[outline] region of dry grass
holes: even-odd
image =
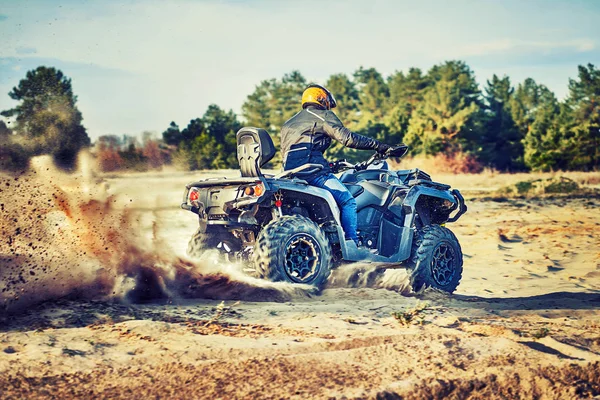
[[[501,173],[490,170],[486,170],[481,173],[475,174],[436,174],[426,170],[426,172],[430,173],[434,181],[445,183],[466,192],[472,191],[479,192],[493,192],[506,187],[516,185],[521,182],[558,179],[561,177],[567,178],[572,180],[583,188],[599,188],[600,184],[600,172],[560,172],[538,173]]]
[[[538,329],[531,333],[531,336],[536,339],[541,339],[549,335],[550,333],[549,329],[545,327],[541,327],[543,328]]]
[[[419,303],[414,307],[404,311],[393,312],[392,315],[402,326],[407,326],[415,324],[418,325],[422,325],[425,317],[425,312],[429,306],[427,303]]]
[[[434,156],[419,155],[414,157],[408,157],[404,158],[398,163],[392,163],[394,169],[407,169],[418,168],[425,171],[445,174],[480,173],[484,170],[484,166],[479,162],[473,156],[463,153],[443,154],[441,153]]]

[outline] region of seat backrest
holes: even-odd
[[[236,135],[237,143],[237,155],[240,167],[242,177],[258,177],[262,175],[260,169],[263,166],[275,156],[276,149],[270,136],[266,130],[260,128],[248,127],[244,127],[238,131]]]

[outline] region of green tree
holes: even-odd
[[[522,135],[526,135],[536,118],[536,114],[539,109],[543,108],[547,105],[554,107],[558,107],[558,102],[553,92],[549,90],[546,86],[536,83],[532,78],[527,78],[523,83],[519,84],[511,97],[509,104],[509,108],[514,122]]]
[[[422,102],[418,103],[411,117],[404,141],[417,153],[423,153],[433,155],[442,152],[453,153],[459,151],[471,150],[474,142],[477,138],[476,130],[477,120],[480,114],[480,106],[479,91],[472,71],[462,62],[451,61],[434,67],[429,71],[428,76],[434,83],[425,90]]]
[[[523,168],[523,146],[522,141],[525,135],[517,127],[511,113],[511,106],[514,90],[507,75],[501,78],[494,74],[491,81],[487,81],[484,97],[486,101],[484,128],[480,137],[480,149],[478,153],[480,161],[500,170],[515,170]]]
[[[389,129],[391,137],[391,143],[401,143],[407,131],[410,119],[415,109],[419,103],[423,101],[424,91],[432,84],[428,77],[423,75],[421,70],[417,68],[410,68],[406,76],[402,71],[397,72],[388,78],[389,96],[388,103],[389,101],[388,110],[383,121]]]
[[[15,143],[11,128],[10,130],[4,121],[0,120],[0,170],[16,171],[21,170],[26,166],[29,158],[29,152],[19,143]]]
[[[224,111],[214,104],[209,106],[202,119],[206,125],[207,129],[207,133],[209,137],[214,138],[217,144],[217,157],[212,161],[212,166],[216,168],[229,168],[234,167],[238,164],[237,157],[237,152],[236,133],[243,126],[238,120],[236,115],[232,110]]]
[[[12,134],[12,132],[8,127],[4,121],[0,120],[0,142],[1,142],[8,139]]]
[[[548,170],[565,168],[565,158],[560,149],[564,132],[560,121],[561,107],[553,92],[543,85],[536,83],[532,78],[527,78],[524,82],[518,85],[510,100],[510,112],[516,127],[523,138],[522,142],[524,149],[524,162],[527,167],[534,170]]]
[[[292,71],[291,73],[285,74],[281,80],[274,79],[263,81],[256,87],[254,92],[248,96],[242,107],[242,113],[248,125],[266,129],[270,134],[273,139],[275,146],[279,147],[279,136],[282,124],[300,110],[302,93],[308,84],[306,80],[299,71]],[[281,161],[281,155],[278,151],[271,164],[279,164]]]
[[[237,156],[236,133],[242,126],[233,110],[225,111],[213,104],[209,106],[202,118],[193,119],[181,133],[183,138],[179,145],[175,158],[177,163],[188,169],[235,168],[237,164]]]
[[[308,84],[305,78],[297,71],[293,71],[292,73],[284,75],[281,81],[281,84],[277,86],[274,95],[277,100],[275,108],[271,110],[271,122],[276,127],[275,131],[279,132],[284,122],[286,121],[299,111],[301,104],[301,96]]]
[[[578,79],[569,79],[569,95],[564,103],[559,104],[554,95],[542,85],[536,85],[532,79],[526,80],[522,88],[522,93],[517,92],[515,97],[520,100],[515,108],[515,119],[527,132],[523,142],[525,149],[525,164],[533,170],[583,170],[598,169],[600,165],[600,107],[597,103],[600,99],[600,72],[591,63],[586,66],[578,66]]]
[[[202,118],[196,118],[191,120],[186,128],[185,127],[181,133],[182,142],[190,143],[196,138],[202,135],[205,131],[205,124]]]
[[[464,101],[465,106],[469,106],[473,102],[481,106],[481,100],[479,88],[472,71],[464,61],[447,61],[445,63],[433,66],[428,73],[428,79],[434,82],[451,81],[456,82],[457,93],[458,97]]]
[[[360,130],[375,124],[383,123],[383,118],[386,113],[386,107],[388,103],[389,89],[382,75],[374,68],[365,69],[361,66],[354,74],[354,80],[358,92],[360,116],[355,129]]]
[[[335,74],[330,76],[324,86],[336,97],[337,106],[334,111],[338,117],[349,129],[353,129],[358,119],[358,92],[354,83],[344,74]]]
[[[330,76],[325,85],[336,98],[337,106],[333,111],[347,128],[351,129],[355,129],[359,118],[358,97],[358,92],[353,82],[344,74],[335,74]],[[332,144],[326,152],[326,157],[333,159],[339,159],[346,158],[351,160],[355,159],[355,150],[346,148],[339,142],[333,140]]]
[[[565,115],[561,108],[564,110],[564,106],[560,106],[556,100],[554,103],[544,103],[535,111],[535,117],[528,126],[527,134],[523,140],[524,150],[524,159],[526,166],[533,170],[546,171],[568,168],[567,154],[563,150],[565,133],[564,126],[561,122]]]
[[[277,100],[273,97],[274,87],[279,83],[273,78],[272,80],[265,80],[255,87],[254,92],[249,95],[242,106],[242,113],[248,125],[256,127],[261,127],[269,131],[273,131],[274,128],[270,118],[272,108],[276,106]]]
[[[59,166],[69,169],[73,167],[78,151],[90,145],[90,140],[82,123],[82,116],[76,105],[77,98],[73,93],[71,82],[61,71],[51,67],[41,66],[29,72],[9,94],[12,99],[20,102],[17,106],[0,114],[6,117],[16,117],[16,124],[15,133],[27,139],[30,146],[32,154],[51,154]]]
[[[242,106],[243,115],[249,125],[260,127],[266,129],[273,135],[278,134],[284,122],[296,113],[300,108],[300,101],[302,93],[308,84],[306,80],[298,71],[294,71],[288,74],[285,74],[281,80],[272,79],[261,82],[255,89],[253,93],[248,96],[245,102]]]
[[[578,66],[578,79],[569,79],[569,96],[565,103],[565,133],[563,149],[568,155],[570,169],[597,170],[600,166],[600,72],[592,63],[585,66]]]
[[[163,141],[168,145],[172,145],[177,146],[184,139],[180,131],[179,127],[176,123],[172,121],[167,129],[162,133]]]

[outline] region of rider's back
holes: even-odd
[[[314,163],[322,165],[326,171],[322,172],[328,172],[329,166],[322,153],[330,146],[332,139],[325,131],[324,126],[328,121],[340,123],[338,119],[333,112],[319,109],[315,107],[309,107],[302,110],[283,124],[281,132],[281,148],[285,170],[289,170],[308,163]]]

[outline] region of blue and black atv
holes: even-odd
[[[360,248],[351,240],[346,240],[340,222],[340,210],[329,191],[308,185],[303,178],[322,169],[323,165],[309,164],[274,175],[263,174],[260,169],[273,158],[276,150],[268,133],[263,129],[247,127],[237,132],[237,153],[241,174],[239,178],[205,179],[186,185],[181,207],[199,216],[199,228],[190,241],[187,253],[192,257],[199,257],[205,250],[218,249],[226,259],[244,261],[255,276],[269,280],[310,284],[323,289],[332,269],[343,263],[359,261],[377,263],[378,268],[408,268],[411,272],[411,282],[414,292],[430,286],[451,293],[458,287],[463,267],[463,257],[457,237],[444,225],[457,220],[467,209],[459,191],[445,184],[433,182],[429,175],[417,169],[393,171],[389,170],[385,159],[402,157],[408,150],[404,145],[393,148],[383,155],[376,153],[366,161],[355,165],[342,160],[329,164],[334,174],[341,173],[340,179],[357,200],[358,234],[363,244]]]

